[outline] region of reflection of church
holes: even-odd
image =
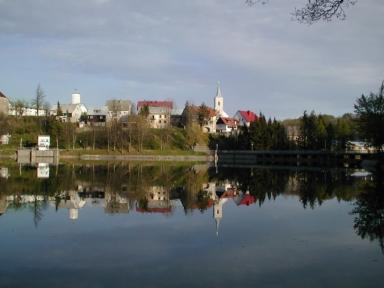
[[[214,200],[213,211],[213,217],[216,223],[216,235],[219,236],[219,229],[220,223],[223,217],[223,208],[224,204],[228,202],[229,199],[232,199],[237,206],[244,205],[248,206],[256,202],[256,198],[247,191],[246,192],[238,191],[236,187],[227,182],[221,185],[216,185],[216,183],[210,182],[212,183],[207,183],[203,185],[203,189],[211,195],[211,199]]]

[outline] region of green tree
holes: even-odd
[[[378,149],[382,150],[384,142],[384,80],[377,95],[371,92],[369,96],[362,95],[361,97],[357,99],[356,103],[354,106],[357,117],[358,128],[362,136],[374,146]]]
[[[63,110],[62,112],[61,106],[58,100],[57,105],[57,111],[56,115],[58,116],[62,116],[63,114]]]

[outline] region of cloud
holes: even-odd
[[[216,80],[222,80],[227,110],[231,113],[243,107],[252,107],[279,118],[298,115],[310,105],[320,112],[340,114],[353,105],[350,94],[358,95],[370,89],[374,90],[384,76],[382,47],[384,43],[383,18],[384,4],[375,0],[361,1],[347,11],[348,19],[343,22],[320,23],[312,26],[301,25],[291,20],[290,13],[295,5],[299,6],[302,1],[271,1],[266,5],[247,7],[242,0],[199,0],[193,1],[163,0],[156,1],[90,0],[77,1],[41,0],[0,0],[0,25],[1,41],[11,47],[18,47],[12,56],[15,63],[26,55],[50,71],[45,72],[38,67],[26,67],[45,77],[43,73],[58,74],[63,73],[74,74],[80,85],[88,76],[97,81],[87,88],[94,93],[96,102],[103,102],[105,95],[98,94],[96,86],[105,84],[104,79],[114,79],[114,85],[127,88],[138,98],[166,94],[182,103],[191,99],[211,103]],[[274,105],[275,99],[281,99],[284,94],[287,100],[294,99],[296,105],[288,110]],[[350,105],[328,105],[329,98],[325,96],[334,93]],[[63,90],[62,82],[52,82],[52,89]],[[14,67],[4,67],[11,72]],[[126,83],[136,83],[132,87]],[[7,88],[16,91],[14,87]]]

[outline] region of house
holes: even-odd
[[[81,121],[80,120],[81,116],[87,114],[87,109],[84,104],[79,103],[77,104],[65,104],[61,105],[62,112],[62,116],[58,116],[65,122],[77,123]]]
[[[170,214],[172,211],[172,207],[170,199],[170,194],[168,190],[164,187],[160,186],[150,186],[145,196],[145,205],[142,205],[142,203],[138,203],[136,210],[137,212],[146,213],[144,212],[155,213],[159,213]]]
[[[252,111],[246,110],[248,111],[238,110],[233,118],[237,120],[239,126],[245,126],[249,127],[251,122],[254,122],[258,120],[258,116],[254,113]]]
[[[190,123],[198,124],[201,128],[204,133],[216,133],[217,112],[213,109],[204,105],[199,106],[187,104],[184,109],[182,115],[182,122],[185,128]]]
[[[11,137],[11,136],[9,133],[7,134],[0,135],[0,144],[4,145],[8,145]]]
[[[104,108],[92,108],[88,109],[87,118],[87,124],[91,126],[95,126],[100,127],[106,126],[107,119],[108,115],[108,111],[106,107]]]
[[[8,99],[0,90],[0,114],[8,115],[9,108],[10,104]]]
[[[56,108],[57,109],[55,109],[51,111],[51,115],[57,116],[57,120],[58,119],[63,122],[67,122],[76,123],[80,122],[82,116],[87,114],[87,109],[85,105],[81,103],[80,93],[76,90],[72,95],[72,99],[71,104],[63,104],[59,106],[59,103]],[[62,115],[57,115],[60,114]]]
[[[361,141],[348,141],[346,144],[346,150],[349,151],[364,153],[372,153],[376,152],[376,148],[371,145],[367,142]]]
[[[114,120],[121,121],[119,120],[126,121],[128,117],[128,116],[133,114],[134,110],[134,106],[132,102],[129,100],[117,99],[107,100],[106,105],[108,114],[107,117],[107,121]]]
[[[139,101],[137,105],[137,111],[140,115],[140,113],[147,113],[147,117],[149,124],[151,128],[156,128],[156,129],[169,127],[171,123],[171,112],[173,109],[173,101]],[[143,109],[149,109],[146,111]]]
[[[238,121],[234,118],[226,117],[219,117],[219,118],[216,123],[216,132],[219,133],[226,135],[229,135],[235,133],[237,130],[238,125]]]

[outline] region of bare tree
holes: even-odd
[[[35,97],[32,102],[32,104],[36,109],[36,116],[39,116],[39,110],[43,108],[45,96],[45,94],[39,83],[36,90],[36,92]]]
[[[317,22],[321,20],[325,21],[329,21],[335,18],[337,19],[344,20],[346,17],[345,9],[352,5],[356,4],[357,0],[307,0],[307,3],[301,8],[295,8],[294,12],[292,13],[295,19],[301,23],[306,23],[311,24]],[[262,4],[266,4],[270,0],[246,0],[246,4],[251,6],[258,3]]]
[[[15,112],[15,116],[20,116],[21,118],[22,114],[23,116],[24,110],[27,106],[27,103],[25,101],[21,100],[16,100],[13,104]]]

